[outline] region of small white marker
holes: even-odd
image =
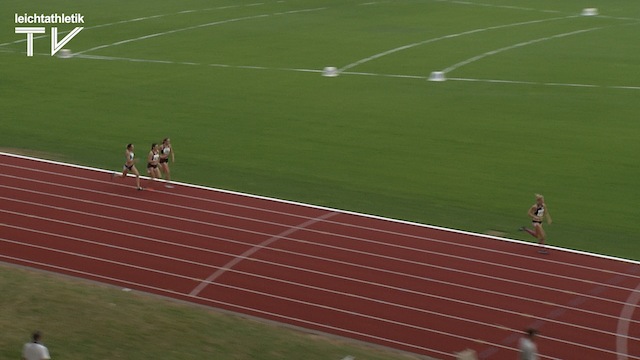
[[[326,77],[337,77],[338,75],[338,71],[336,67],[325,67],[323,70],[322,75]]]
[[[445,73],[441,71],[433,71],[430,75],[428,79],[428,81],[434,81],[439,82],[446,81]]]

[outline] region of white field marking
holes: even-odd
[[[277,71],[319,73],[324,72],[320,69],[287,68],[241,65],[215,64],[208,64],[192,62],[163,60],[143,59],[121,57],[105,56],[81,54],[73,56],[82,59],[114,61],[123,61],[145,63],[151,63],[177,65],[204,66],[227,68]],[[448,77],[447,80],[456,81],[493,83],[500,84],[513,84],[543,86],[598,88],[625,90],[640,90],[640,86],[625,86],[605,85],[566,83],[557,83],[528,81],[497,79],[482,79],[466,78]],[[391,74],[363,72],[355,72],[345,71],[340,75],[349,75],[379,77],[426,80],[429,76],[419,75],[413,75]],[[16,53],[16,51],[0,49],[0,53]],[[50,54],[42,53],[34,53],[34,55],[45,56],[50,56]]]
[[[318,222],[322,221],[339,214],[336,212],[331,212],[322,215],[290,228],[252,247],[234,258],[209,276],[192,290],[189,295],[192,296],[196,296],[210,284],[215,282],[216,279],[232,268],[243,260],[248,259],[258,251],[264,248],[268,248],[271,244],[280,239],[284,238],[297,231],[308,227]]]
[[[268,14],[264,14],[221,20],[203,24],[195,25],[183,28],[166,31],[147,35],[129,39],[123,40],[109,44],[102,45],[78,52],[75,54],[82,54],[105,48],[124,44],[148,39],[180,32],[187,31],[213,26],[249,20],[251,20],[273,16],[302,13],[323,10],[327,8],[323,8],[303,9],[299,10]]]
[[[430,228],[486,238],[507,241],[529,246],[537,246],[533,243],[519,240],[507,239],[481,234],[477,234],[427,225],[414,223],[334,209],[263,197],[224,190],[216,190],[220,192],[240,196],[280,202],[300,206],[304,206],[321,210],[341,212],[346,214],[371,218],[381,220],[401,223],[413,226]],[[389,234],[409,237],[422,240],[492,252],[508,255],[514,255],[510,253],[462,244],[456,244],[432,238],[368,227],[364,227],[328,220],[327,222],[339,225],[372,230]],[[311,218],[285,212],[278,212],[267,209],[212,200],[205,200],[209,202],[239,207],[307,219]],[[63,173],[51,172],[28,167],[5,164],[5,166],[17,168],[34,172],[90,181],[83,177],[74,176]],[[640,265],[640,262],[572,250],[566,250],[566,252],[589,256],[593,256],[610,260]],[[591,269],[590,267],[568,264],[550,260],[520,255],[520,257],[559,264],[586,269]],[[121,197],[123,196],[83,188],[73,187],[61,184],[53,184],[59,187],[64,187],[112,196]],[[276,225],[288,226],[282,224],[251,218],[235,216],[230,217]],[[600,271],[627,277],[640,278],[630,274],[600,269]],[[181,197],[193,200],[203,200],[205,199],[179,194],[167,193],[168,195]],[[95,169],[79,166],[74,167],[111,174],[111,171]],[[195,185],[181,184],[181,185],[209,191],[213,189]],[[45,160],[40,161],[66,166],[75,166],[57,162]],[[229,215],[202,209],[197,210],[217,215]],[[0,176],[9,176],[17,179],[26,180],[10,175],[0,174]],[[34,182],[44,183],[43,181],[32,179],[25,179]],[[16,155],[13,157],[32,159],[24,156]],[[549,247],[550,249],[563,250],[562,248]],[[30,191],[30,190],[16,188],[17,190]],[[53,194],[41,193],[46,195],[57,196]],[[140,176],[147,179],[148,177]]]
[[[394,53],[415,47],[443,40],[469,35],[475,34],[488,31],[526,25],[535,24],[552,21],[564,20],[579,17],[576,15],[567,16],[521,22],[499,25],[483,28],[478,28],[476,29],[458,33],[446,35],[422,41],[409,44],[385,51],[357,61],[338,69],[339,74],[340,73],[365,63]]]
[[[357,4],[359,6],[366,6],[382,4],[386,4],[392,2],[390,1],[371,1],[373,2],[369,2]]]
[[[82,54],[105,48],[148,39],[160,36],[176,33],[178,32],[192,30],[205,27],[218,25],[241,21],[261,18],[268,17],[268,14],[257,15],[237,18],[230,19],[217,21],[209,23],[191,26],[184,28],[146,35],[135,38],[123,40],[109,44],[102,45],[98,46],[82,51],[75,53],[76,54]]]
[[[507,80],[499,79],[486,79],[458,78],[448,77],[447,80],[473,82],[482,82],[502,84],[517,84],[526,85],[547,86],[570,87],[598,88],[627,90],[640,90],[640,86],[625,86],[605,85],[566,83],[536,82],[532,81]],[[214,67],[245,69],[254,69],[280,71],[322,73],[321,69],[282,68],[254,66],[231,65],[221,64],[206,64],[188,63],[191,65],[204,65]],[[84,55],[80,55],[79,58],[103,60],[139,62],[171,64],[181,65],[187,63],[174,61],[152,60],[102,56]],[[428,76],[420,75],[409,75],[359,72],[355,72],[345,71],[340,75],[349,75],[396,78],[424,80],[428,79]],[[50,54],[41,54],[48,56]]]
[[[137,62],[144,63],[175,64],[173,65],[191,65],[215,67],[241,69],[264,70],[298,72],[318,73],[322,73],[321,69],[288,68],[269,67],[253,65],[235,65],[211,63],[183,62],[185,61],[156,60],[121,57],[106,56],[86,54],[75,54],[74,57],[82,59],[98,60],[117,61]],[[41,54],[45,56],[49,54]]]
[[[275,252],[279,252],[291,255],[304,257],[384,273],[401,276],[417,280],[435,283],[512,298],[518,300],[532,302],[587,314],[605,317],[617,320],[618,316],[595,312],[578,308],[536,299],[532,297],[525,297],[483,289],[436,279],[409,274],[396,271],[349,262],[281,249],[266,247],[262,244],[257,246]],[[98,228],[86,225],[0,209],[0,212],[10,213],[15,215],[73,226],[101,232],[106,232],[121,236],[136,238],[143,241],[147,241],[222,255],[236,257],[237,255],[216,250],[177,243],[149,237],[120,232],[113,230]],[[399,291],[461,303],[468,305],[492,308],[473,303],[468,303],[461,300],[447,298],[431,294],[427,294],[407,289],[398,288],[380,283],[367,282],[363,280],[286,265],[256,258],[251,260],[260,263],[339,278],[361,283],[365,283]],[[76,210],[9,198],[0,196],[0,199],[78,214],[134,225],[155,228],[155,224],[139,223],[131,220],[116,218],[104,215],[92,214]],[[210,239],[248,246],[256,246],[255,244],[206,234],[174,229],[168,229],[168,231],[197,237]],[[13,228],[36,232],[40,231],[7,225]],[[77,240],[93,243],[88,240]],[[111,248],[112,245],[103,244]],[[570,295],[579,295],[574,292]]]
[[[384,217],[375,215],[367,214],[310,204],[264,196],[198,185],[172,181],[172,184],[182,186],[250,198],[270,201],[332,212],[339,212],[345,214],[390,222],[443,231],[482,238],[495,240],[523,245],[538,248],[537,244],[525,241],[505,238],[496,236],[455,229]],[[72,168],[81,169],[108,174],[113,173],[113,171],[57,161],[43,159],[27,156],[2,152],[0,150],[0,156],[5,156],[63,166]],[[547,248],[552,250],[621,262],[626,263],[640,265],[640,261],[599,254],[592,253],[584,251],[569,249],[548,245]],[[53,173],[60,176],[73,177],[67,174]],[[149,177],[142,176],[140,177],[147,179]]]
[[[506,282],[512,284],[523,285],[566,294],[574,296],[580,296],[591,299],[620,305],[624,305],[624,302],[588,294],[582,294],[567,290],[525,283],[515,280],[483,274],[476,272],[465,271],[458,269],[399,258],[390,256],[343,248],[336,246],[321,244],[309,241],[286,237],[281,237],[281,239],[338,250],[348,252],[375,257],[383,258],[383,259],[406,263],[423,267],[429,267],[451,272],[484,278],[496,281]],[[96,228],[86,225],[42,217],[0,209],[0,212],[10,213],[22,216],[50,221],[95,230]],[[232,229],[260,235],[269,236],[269,234],[265,234],[260,232],[224,226],[219,226],[220,227]],[[76,212],[57,207],[39,204],[34,204],[41,207],[52,208],[63,211]],[[195,222],[211,226],[218,226],[187,219],[182,219],[186,222]],[[14,200],[4,197],[0,197],[7,201],[13,201],[24,202],[19,200]],[[149,212],[139,210],[136,212],[149,214]],[[599,286],[607,286],[604,284],[595,283]],[[93,215],[92,216],[105,218],[106,217]],[[40,193],[36,191],[28,191],[34,193]],[[174,219],[177,217],[166,216]],[[456,257],[464,260],[464,257]],[[628,290],[628,288],[622,288],[622,290]],[[100,231],[109,231],[103,229]],[[158,216],[163,216],[159,213]],[[447,254],[442,255],[447,256]]]
[[[495,8],[500,8],[512,10],[533,11],[537,12],[552,13],[561,13],[560,11],[554,10],[547,10],[524,7],[515,6],[501,5],[482,3],[473,2],[469,1],[453,0],[434,0],[440,2],[456,4],[463,5],[467,5],[484,7]]]
[[[484,79],[462,78],[457,78],[451,77],[446,80],[456,81],[475,82],[497,83],[508,84],[526,85],[545,86],[577,87],[592,88],[619,89],[626,90],[640,90],[640,86],[619,86],[603,85],[587,84],[557,83],[543,82],[523,81],[515,80],[493,79]]]
[[[499,267],[515,271],[527,272],[542,276],[554,277],[581,283],[627,291],[628,288],[615,285],[550,273],[548,272],[529,269],[470,258],[466,256],[461,256],[405,246],[394,245],[359,237],[310,229],[304,229],[308,232],[351,240],[397,248],[410,251],[450,258],[462,261],[477,263],[494,267]],[[114,205],[105,204],[88,200],[80,200],[76,198],[30,190],[16,188],[0,184],[0,187],[66,199],[68,200],[131,211],[172,219],[176,219],[208,226],[233,230],[272,238],[272,234],[252,230],[245,228],[238,228],[220,224],[213,224],[206,222],[140,210],[135,210]],[[311,244],[315,246],[324,247],[342,251],[360,253],[372,256],[403,262],[439,268],[446,270],[484,276],[477,273],[471,273],[446,267],[440,267],[433,265],[379,254],[359,251],[332,245],[308,241],[281,235],[281,239]],[[32,179],[28,179],[28,181],[52,185],[111,196],[113,194],[91,190]],[[251,218],[235,216],[230,217],[261,223],[285,227],[289,228],[289,225]],[[194,210],[194,207],[180,206],[174,204],[170,205],[165,202],[147,200],[148,203],[154,203],[160,206],[170,206],[187,210]],[[614,300],[590,295],[583,295],[591,298],[609,302],[622,303]],[[202,212],[225,216],[223,213],[197,209]],[[9,175],[2,174],[2,176],[23,180],[25,179]],[[501,280],[520,284],[520,282],[507,279]],[[562,290],[553,288],[547,288],[557,291],[567,292]],[[0,197],[10,201],[10,198]],[[123,197],[121,194],[116,196]],[[571,294],[576,293],[566,292]]]
[[[640,301],[640,283],[636,288],[632,290],[620,314],[617,326],[617,330],[616,347],[618,354],[617,360],[628,360],[628,340],[637,340],[628,336],[630,324],[633,320],[633,314],[635,309]]]
[[[272,318],[282,319],[280,321],[290,321],[301,324],[318,328],[326,329],[326,331],[337,331],[359,337],[393,344],[422,351],[428,351],[446,356],[450,356],[451,354],[414,344],[409,344],[395,340],[347,329],[337,327],[326,324],[313,322],[308,320],[292,317],[259,309],[202,297],[192,297],[195,299],[212,304],[229,308],[234,308],[238,311],[245,311],[258,314]],[[74,269],[64,267],[6,255],[0,254],[0,257],[13,262],[18,262],[27,263],[37,267],[53,269],[58,272],[75,273],[80,278],[86,277],[99,278],[109,282],[116,282],[139,288],[147,289],[147,291],[164,293],[167,298],[174,299],[177,297],[182,298],[187,295],[176,291],[134,282],[124,279],[116,278]],[[252,316],[238,312],[238,314],[252,318]],[[6,240],[1,238],[0,240]]]
[[[525,7],[505,5],[500,5],[484,3],[480,3],[468,1],[454,0],[435,0],[433,1],[450,3],[463,5],[478,6],[492,8],[500,8],[512,10],[531,11],[536,12],[556,14],[560,14],[564,12],[557,10],[552,10],[538,9]],[[622,17],[610,16],[600,14],[592,17],[597,18],[604,18],[616,20],[632,21],[636,21],[640,20],[639,18]]]
[[[450,319],[517,333],[519,330],[509,328],[499,324],[494,324],[425,309],[391,302],[356,294],[344,292],[316,286],[233,269],[227,269],[231,272],[268,281],[272,281],[303,288],[352,298],[378,304]],[[521,313],[504,309],[481,305],[470,302],[422,293],[392,286],[387,286],[372,282],[355,279],[291,266],[284,267],[294,270],[313,273],[317,275],[333,277],[342,280],[383,287],[392,290],[410,293],[415,295],[431,297],[446,301],[451,301],[488,310],[506,313],[521,318]],[[80,238],[13,226],[9,227],[17,229],[44,235],[67,239],[74,241],[88,243],[110,248],[127,251],[143,255],[210,268],[221,269],[225,268],[204,263],[160,254],[92,241]],[[44,249],[49,251],[60,252],[81,257],[87,257],[108,262],[116,262],[105,258],[95,258],[87,255],[49,248],[38,245],[7,239],[3,241],[29,247]],[[539,318],[555,324],[597,333],[608,336],[616,337],[616,333],[559,321],[553,319]],[[171,276],[193,280],[197,279],[185,275],[128,264],[124,266],[156,272]],[[571,345],[585,346],[557,338],[549,338],[553,341]],[[263,261],[276,266],[282,266],[281,264]],[[188,296],[197,297],[199,293],[192,293]],[[601,351],[608,350],[592,347],[591,349]],[[640,338],[630,337],[631,340],[640,340]],[[216,283],[204,281],[210,284]],[[118,262],[119,266],[123,264]]]
[[[534,44],[541,42],[565,37],[584,33],[592,31],[597,30],[603,29],[605,27],[593,27],[595,28],[584,29],[540,38],[524,42],[494,50],[478,55],[463,61],[455,64],[442,70],[445,74],[455,70],[461,67],[477,61],[489,56],[495,55],[503,52],[522,47]]]

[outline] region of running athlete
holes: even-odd
[[[173,149],[170,142],[170,138],[165,138],[162,143],[160,150],[160,156],[159,163],[163,173],[165,177],[166,182],[165,187],[170,188],[174,187],[170,183],[171,179],[170,177],[169,160],[169,156],[171,156],[171,161],[175,163],[175,158]]]
[[[532,219],[533,230],[523,226],[519,230],[524,231],[537,238],[540,246],[539,252],[543,254],[547,254],[548,253],[545,247],[546,234],[543,228],[542,224],[545,217],[546,217],[548,225],[552,223],[552,220],[548,209],[544,201],[544,197],[540,194],[536,194],[536,203],[531,206],[528,212],[528,216]]]
[[[125,178],[130,171],[136,176],[136,182],[137,190],[144,190],[140,185],[140,176],[139,172],[135,166],[136,161],[134,158],[135,154],[134,153],[134,144],[128,144],[125,151],[125,158],[126,160],[121,174],[112,173],[112,179],[116,176],[120,177]]]
[[[155,180],[157,178],[161,178],[160,170],[158,166],[159,162],[159,149],[158,144],[154,143],[151,145],[151,149],[148,155],[147,171],[151,177],[152,180]]]

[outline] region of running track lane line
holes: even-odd
[[[618,354],[617,357],[618,360],[628,360],[628,343],[629,335],[628,337],[630,323],[633,319],[633,315],[635,308],[640,300],[640,282],[637,287],[633,290],[631,292],[624,307],[623,307],[619,318],[617,327],[616,350]]]
[[[290,228],[274,236],[251,248],[238,256],[213,273],[192,290],[189,295],[192,296],[196,296],[210,284],[214,282],[217,278],[232,268],[243,260],[247,259],[261,249],[269,246],[276,241],[289,235],[297,231],[308,227],[316,223],[332,217],[339,214],[336,212],[329,212],[313,219],[311,219],[301,224]]]

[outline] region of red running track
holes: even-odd
[[[632,262],[557,249],[541,256],[531,244],[466,233],[182,184],[169,189],[156,182],[154,191],[135,191],[133,178],[111,181],[108,172],[0,153],[0,220],[0,261],[81,277],[355,339],[442,359],[455,359],[454,353],[467,348],[475,349],[480,359],[515,359],[519,333],[530,326],[542,331],[538,343],[541,359],[640,359],[640,264]]]

